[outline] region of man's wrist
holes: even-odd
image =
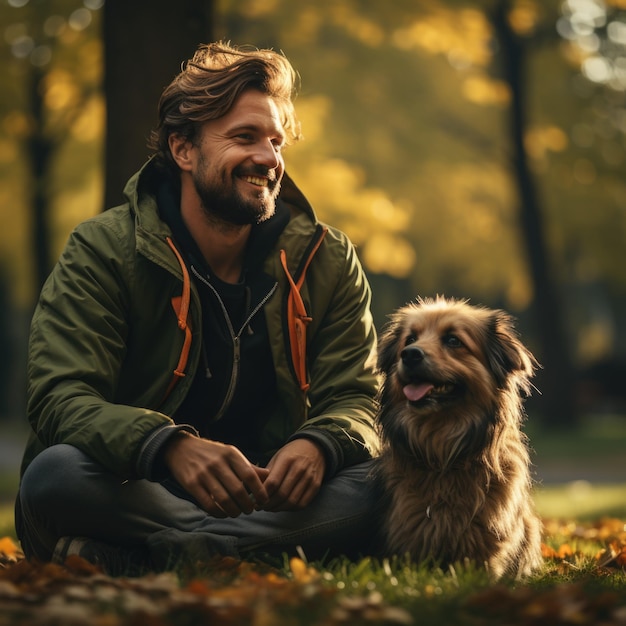
[[[168,448],[168,444],[175,438],[182,436],[198,436],[197,432],[192,426],[186,425],[166,424],[152,432],[147,436],[140,451],[136,465],[138,477],[154,481],[159,481],[167,478],[170,472],[169,467],[165,459],[165,453]]]
[[[291,441],[299,439],[304,439],[316,445],[323,455],[325,462],[325,478],[329,478],[335,475],[343,465],[343,457],[337,443],[325,432],[319,429],[310,428],[298,431],[288,440]]]

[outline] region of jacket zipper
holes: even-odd
[[[233,348],[233,362],[230,379],[226,395],[222,404],[219,410],[214,417],[212,421],[217,421],[222,418],[224,414],[230,405],[234,394],[239,373],[241,352],[241,335],[250,323],[253,318],[275,292],[278,286],[278,282],[275,282],[272,288],[249,314],[236,334],[225,306],[219,294],[213,285],[192,266],[191,270],[195,277],[210,289],[215,296],[220,306],[228,329],[230,334]]]

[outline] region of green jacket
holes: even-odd
[[[32,430],[23,459],[22,473],[38,453],[52,444],[73,444],[121,478],[157,478],[153,464],[163,441],[186,425],[176,425],[171,418],[189,389],[200,360],[202,327],[199,296],[171,239],[170,229],[159,217],[154,194],[143,185],[150,162],[125,186],[127,202],[80,224],[71,235],[63,253],[44,286],[32,322],[29,349],[27,411]],[[331,474],[344,466],[363,461],[377,452],[379,443],[373,421],[378,382],[374,371],[375,331],[369,309],[371,292],[352,244],[343,233],[319,223],[306,199],[286,175],[280,195],[291,211],[291,219],[265,262],[264,271],[275,278],[277,286],[264,308],[282,406],[269,422],[258,445],[269,456],[293,437],[308,436],[323,446]]]

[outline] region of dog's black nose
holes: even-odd
[[[407,347],[403,349],[400,356],[405,366],[410,367],[414,366],[424,360],[425,355],[422,349],[414,346],[415,347]]]

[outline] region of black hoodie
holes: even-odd
[[[174,417],[175,422],[189,424],[196,428],[201,436],[234,445],[252,462],[262,464],[268,461],[257,452],[258,434],[275,408],[277,398],[275,373],[266,326],[263,305],[275,288],[275,280],[262,271],[263,262],[290,219],[289,209],[281,200],[277,201],[275,214],[268,220],[253,226],[246,250],[241,281],[236,284],[225,283],[214,275],[184,223],[180,212],[179,195],[174,185],[167,181],[160,184],[158,194],[158,205],[161,216],[170,226],[176,243],[183,255],[200,295],[202,306],[203,363],[198,369],[189,393]],[[235,365],[237,351],[240,363]]]

